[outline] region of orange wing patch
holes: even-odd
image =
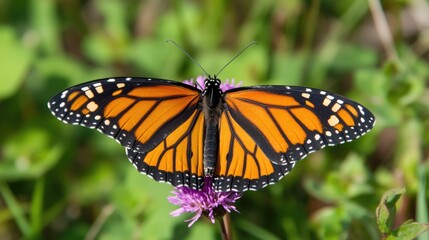
[[[220,133],[219,157],[217,163],[214,180],[213,179],[214,188],[218,191],[226,191],[230,190],[239,191],[262,188],[270,183],[269,179],[275,177],[274,175],[279,172],[279,168],[283,168],[286,166],[275,166],[259,147],[253,139],[234,119],[228,111],[222,113],[220,120]]]
[[[186,96],[179,99],[168,99],[154,104],[150,113],[150,117],[141,116],[140,123],[135,132],[135,137],[143,144],[150,140],[150,136],[151,136],[162,129],[165,123],[171,121],[183,111],[188,105],[192,105],[196,106],[199,99],[194,96]]]
[[[349,104],[345,104],[345,107],[356,117],[358,116],[358,112],[357,112],[356,108]]]
[[[227,95],[226,101],[231,110],[236,114],[240,113],[243,118],[242,122],[247,121],[253,125],[268,142],[270,147],[278,154],[282,154],[287,152],[290,145],[303,144],[308,138],[307,132],[316,131],[322,134],[322,124],[318,116],[306,105],[300,105],[293,97],[254,90],[256,91],[248,91],[234,92]]]
[[[189,119],[174,131],[152,151],[146,154],[145,162],[150,166],[159,168],[159,170],[167,172],[190,172],[202,177],[203,169],[202,161],[203,145],[204,121],[202,114],[195,112]]]
[[[278,94],[274,94],[269,92],[257,90],[246,90],[235,92],[229,93],[228,96],[234,99],[240,99],[245,100],[251,102],[258,102],[258,104],[269,105],[278,105],[281,103],[282,106],[286,106],[290,107],[295,106],[300,106],[300,104],[292,97]]]
[[[220,122],[220,132],[221,140],[219,148],[219,160],[216,167],[216,175],[220,175],[227,176],[231,175],[236,176],[241,176],[247,179],[251,179],[253,180],[271,174],[274,170],[270,161],[264,153],[259,148],[255,142],[233,118],[229,114],[224,112],[221,117]]]
[[[276,182],[281,178],[293,167],[294,163],[289,163],[282,165],[277,165],[272,162],[262,150],[251,136],[236,122],[230,112],[226,111],[222,113],[220,120],[220,127],[219,134],[220,138],[219,147],[219,156],[213,181],[213,186],[216,191],[237,191],[254,190],[262,188],[272,183]]]
[[[170,134],[152,150],[148,152],[140,152],[127,149],[127,154],[130,160],[141,172],[152,177],[157,181],[168,182],[176,186],[183,185],[194,188],[198,188],[203,180],[203,144],[204,128],[205,124],[204,120],[204,116],[201,111],[195,111],[192,116]]]
[[[340,109],[338,112],[338,114],[342,120],[346,123],[346,125],[350,126],[354,126],[355,124],[355,122],[352,116],[344,109]],[[348,106],[347,109],[350,109]],[[353,110],[352,113],[354,116]]]
[[[84,95],[81,95],[74,100],[74,97],[71,98],[73,101],[70,109],[73,111],[76,111],[81,108],[81,106],[85,104],[89,99]],[[77,93],[76,91],[75,93]]]
[[[195,96],[195,92],[192,90],[185,88],[183,88],[175,87],[174,92],[172,92],[172,86],[170,85],[161,85],[157,86],[151,86],[137,87],[131,90],[128,94],[129,96],[141,98],[155,98],[153,99],[165,98],[167,94],[172,96],[176,95],[176,96],[180,95],[181,96]]]

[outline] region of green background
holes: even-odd
[[[54,118],[47,109],[46,102],[55,94],[70,86],[94,79],[115,76],[145,76],[183,81],[200,75],[201,71],[178,49],[165,40],[174,39],[210,73],[216,73],[241,49],[252,41],[258,42],[226,68],[219,77],[241,81],[246,85],[266,84],[299,85],[325,89],[358,101],[372,111],[378,120],[375,128],[368,134],[354,142],[318,151],[297,164],[291,173],[276,184],[256,192],[246,192],[236,205],[240,213],[230,214],[235,239],[379,239],[380,235],[376,226],[375,209],[383,193],[389,189],[404,186],[407,192],[398,205],[395,227],[409,219],[427,223],[428,192],[425,183],[428,178],[429,160],[429,83],[429,2],[425,0],[344,0],[340,1],[328,0],[201,1],[37,0],[2,0],[0,7],[0,239],[220,239],[219,226],[203,218],[189,229],[184,221],[193,215],[172,218],[169,213],[177,208],[166,200],[173,188],[169,184],[158,183],[138,173],[126,158],[123,147],[96,131],[64,124]],[[382,28],[386,17],[390,28]]]

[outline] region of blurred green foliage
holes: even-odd
[[[244,85],[265,84],[300,85],[326,89],[348,97],[368,107],[377,116],[377,125],[370,133],[353,142],[314,153],[298,164],[290,174],[277,184],[256,192],[246,192],[236,207],[240,212],[231,215],[235,239],[379,239],[381,235],[377,225],[375,210],[384,192],[393,188],[403,187],[408,190],[397,203],[396,217],[390,229],[396,229],[409,218],[419,222],[428,222],[428,193],[426,184],[429,174],[429,63],[429,19],[429,1],[403,0],[381,1],[382,12],[387,16],[394,43],[390,46],[379,40],[380,29],[375,28],[373,3],[379,0],[358,0],[336,1],[331,0],[235,1],[186,1],[52,0],[34,1],[0,1],[0,223],[0,239],[202,239],[220,239],[219,227],[203,219],[190,228],[183,221],[191,216],[172,218],[168,213],[177,208],[166,201],[173,187],[152,180],[139,174],[128,162],[121,146],[96,131],[65,125],[52,117],[45,105],[50,97],[67,87],[94,79],[115,76],[142,76],[181,80],[195,77],[202,72],[176,48],[164,40],[172,39],[179,43],[210,73],[215,73],[242,48],[255,39],[260,44],[248,50],[223,71],[220,77],[243,81]],[[429,238],[426,233],[419,236],[421,240]]]

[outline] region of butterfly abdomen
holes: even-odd
[[[215,169],[217,158],[219,137],[218,124],[214,122],[209,122],[206,126],[206,130],[204,144],[203,162],[204,168],[204,172],[205,176],[213,176]]]

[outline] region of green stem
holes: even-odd
[[[319,14],[320,6],[320,0],[313,0],[311,4],[310,9],[308,14],[306,27],[304,30],[304,41],[303,48],[306,52],[310,52],[313,42],[314,35],[317,24]]]
[[[17,225],[21,232],[24,237],[25,238],[26,238],[30,237],[31,231],[31,229],[22,209],[22,208],[19,204],[15,198],[8,185],[4,182],[0,182],[0,193],[11,212],[11,213],[15,220]]]
[[[32,198],[31,209],[30,221],[31,225],[33,238],[39,235],[41,230],[42,230],[43,220],[42,216],[43,210],[43,200],[45,183],[44,178],[40,178],[36,180],[36,182]]]

